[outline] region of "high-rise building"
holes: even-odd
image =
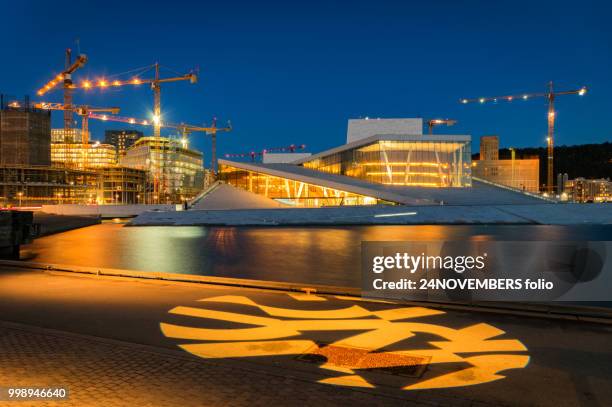
[[[498,136],[482,136],[480,139],[480,160],[499,160],[499,140]]]
[[[0,166],[47,166],[51,165],[50,152],[51,127],[50,112],[30,108],[29,106],[22,106],[16,102],[5,106],[0,106]]]
[[[179,141],[162,137],[142,137],[131,147],[127,150],[125,156],[120,157],[119,164],[126,167],[134,168],[149,171],[150,181],[154,186],[154,191],[152,195],[147,197],[147,203],[168,202],[181,202],[195,197],[202,189],[204,185],[203,154],[198,151],[192,150]]]
[[[139,131],[130,129],[123,129],[119,130],[105,130],[105,144],[109,144],[115,146],[117,153],[118,157],[124,156],[127,149],[131,147],[137,140],[143,137],[143,133]]]

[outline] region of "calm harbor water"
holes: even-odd
[[[40,238],[24,248],[33,261],[61,264],[167,272],[304,283],[360,287],[360,241],[443,240],[611,240],[612,226],[512,226],[492,225],[484,226],[459,225],[316,227],[128,227],[112,222]]]

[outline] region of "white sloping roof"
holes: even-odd
[[[225,160],[219,160],[219,163],[283,178],[289,179],[377,198],[388,201],[408,205],[438,205],[442,203],[448,205],[479,205],[532,204],[546,203],[546,201],[519,192],[472,180],[473,187],[461,187],[435,188],[408,186],[389,186],[346,176],[326,173],[291,164],[268,164],[236,162]]]
[[[203,210],[249,209],[257,209],[282,208],[286,206],[276,201],[261,195],[256,194],[242,189],[237,188],[227,184],[219,184],[217,187],[205,195],[192,206],[192,209]]]

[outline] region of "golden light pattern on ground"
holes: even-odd
[[[505,378],[500,372],[511,369],[524,368],[529,363],[529,356],[524,353],[527,349],[518,339],[494,339],[506,332],[484,322],[458,329],[435,324],[412,321],[418,318],[444,314],[442,311],[413,306],[371,311],[359,305],[338,309],[320,310],[304,310],[265,306],[245,296],[228,295],[202,299],[205,304],[215,303],[256,308],[267,316],[254,315],[195,307],[178,306],[168,312],[173,314],[223,322],[253,325],[253,328],[200,328],[161,323],[160,328],[166,337],[184,340],[205,341],[201,343],[184,343],[179,346],[186,351],[203,358],[267,357],[285,355],[318,355],[325,360],[321,368],[345,374],[341,376],[321,379],[320,383],[366,387],[375,387],[363,377],[365,369],[390,369],[418,364],[426,365],[427,371],[420,377],[414,378],[402,388],[406,390],[444,388],[481,384]],[[364,331],[321,346],[304,334],[312,331]],[[429,347],[388,351],[383,349],[419,334],[433,335],[441,339],[428,341]],[[448,363],[460,366],[448,372]],[[303,301],[306,297],[292,295],[295,300]],[[313,296],[324,302],[325,297]]]

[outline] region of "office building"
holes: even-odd
[[[120,157],[119,164],[128,167],[147,171],[154,188],[151,202],[180,202],[191,199],[197,195],[203,188],[204,184],[203,153],[190,149],[180,141],[162,137],[142,137],[135,142],[133,146],[127,149],[125,156]]]
[[[131,147],[137,140],[143,137],[143,133],[140,131],[129,129],[122,129],[120,130],[106,130],[104,143],[109,144],[115,146],[117,153],[118,157],[124,156],[127,149]]]

